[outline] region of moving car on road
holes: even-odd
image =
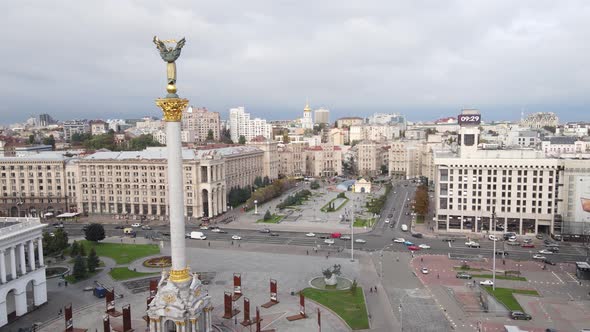
[[[142,228],[140,229],[145,230],[152,230],[151,226],[147,225],[144,225],[140,227]]]
[[[355,239],[354,242],[357,243],[363,243],[363,244],[367,242],[366,240],[362,239],[358,238],[360,239]]]
[[[393,242],[398,243],[404,243],[405,241],[405,239],[403,238],[395,238],[394,237]]]
[[[429,272],[428,268],[424,267],[421,268],[421,273],[424,274],[428,274]]]
[[[202,232],[194,231],[190,233],[190,238],[192,239],[205,240],[207,238]]]
[[[502,251],[496,251],[495,254],[501,256],[508,256],[509,254],[508,252]]]
[[[474,241],[469,241],[465,243],[465,246],[472,248],[480,248],[480,244]]]
[[[275,237],[280,235],[279,234],[279,233],[272,232],[268,234],[270,235],[269,236]]]
[[[210,228],[208,227],[209,226],[204,225],[200,226],[200,229],[203,230],[207,230]]]
[[[131,226],[131,227],[136,228],[143,226],[140,224],[142,223],[133,223]]]
[[[241,240],[242,239],[241,236],[237,235],[233,235],[232,238],[232,240]]]
[[[492,241],[497,241],[498,239],[499,238],[494,235],[490,235],[489,234],[488,239]]]
[[[534,259],[541,260],[543,261],[547,259],[545,256],[539,254],[535,254],[531,257]]]
[[[308,233],[304,235],[307,237],[314,237],[317,235],[315,233],[311,232]]]
[[[520,246],[523,248],[533,248],[535,247],[534,244],[530,243],[525,243]]]
[[[332,239],[328,238],[329,239],[325,239],[324,242],[325,244],[329,244],[330,245],[335,243],[336,242]]]
[[[493,286],[493,284],[494,284],[492,280],[485,280],[483,281],[482,282],[481,280],[480,285],[487,286]]]
[[[464,272],[460,272],[456,274],[456,278],[463,279],[472,279],[472,276],[469,274]]]
[[[408,226],[406,224],[402,224],[401,226],[401,230],[405,232],[406,231],[408,231]]]
[[[410,251],[416,251],[420,250],[420,247],[413,245],[411,245],[407,247]]]
[[[545,249],[538,251],[539,254],[553,254],[553,252],[549,250]]]
[[[429,249],[432,247],[426,244],[421,244],[418,246],[422,249]]]
[[[442,241],[445,242],[453,242],[456,240],[452,238],[443,238]]]
[[[409,246],[414,245],[414,243],[410,241],[406,240],[404,243],[404,245]]]
[[[513,311],[510,313],[510,317],[514,320],[530,320],[532,319],[531,315],[525,313],[520,311]]]
[[[385,221],[386,224],[390,223],[390,221],[391,220],[387,219]]]
[[[340,240],[351,240],[351,237],[347,235],[344,235],[340,237]]]
[[[258,232],[263,233],[270,233],[271,231],[270,229],[266,228],[262,229]]]
[[[552,265],[556,265],[556,263],[548,259],[546,259],[543,261],[545,264]]]

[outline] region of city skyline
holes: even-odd
[[[555,112],[562,121],[589,120],[579,117],[587,107],[590,81],[579,69],[590,52],[582,46],[589,5],[581,1],[567,4],[533,1],[516,4],[508,1],[474,5],[468,2],[457,1],[440,6],[428,6],[382,3],[370,5],[341,2],[337,4],[285,3],[216,4],[180,2],[174,11],[156,2],[130,3],[74,4],[63,2],[28,7],[20,3],[10,3],[3,26],[23,26],[5,41],[20,52],[17,61],[4,52],[0,57],[3,74],[0,81],[8,98],[0,110],[4,116],[3,123],[22,121],[22,114],[51,113],[58,119],[109,117],[132,118],[159,114],[150,101],[163,94],[157,88],[161,73],[154,65],[157,60],[146,56],[152,36],[156,33],[167,38],[185,38],[196,46],[186,50],[179,64],[183,69],[178,91],[198,105],[219,113],[226,119],[230,108],[243,106],[258,117],[270,120],[300,117],[306,100],[314,107],[330,108],[332,119],[345,116],[365,116],[377,112],[407,113],[409,120],[432,120],[458,114],[461,108],[477,107],[488,120],[518,120],[521,113]],[[149,22],[150,29],[142,28]]]

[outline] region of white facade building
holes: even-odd
[[[329,115],[330,111],[328,109],[320,108],[314,111],[315,116],[314,123],[317,124],[329,124]]]
[[[19,317],[25,315],[31,306],[39,306],[47,302],[47,293],[45,269],[42,244],[42,230],[46,225],[40,223],[39,218],[0,218],[0,327],[8,324],[8,317]]]
[[[301,127],[304,129],[313,129],[313,125],[314,125],[312,117],[312,111],[308,104],[307,103],[304,109],[303,116],[301,120]]]
[[[72,135],[76,134],[80,134],[89,133],[90,131],[90,127],[87,121],[83,120],[75,120],[71,121],[67,121],[63,123],[63,130],[64,138],[66,141],[70,141],[72,137]]]
[[[272,134],[272,125],[267,124],[266,120],[258,118],[252,119],[251,120],[250,113],[246,113],[244,107],[239,107],[230,109],[229,119],[230,135],[233,142],[238,143],[240,136],[244,136],[247,142],[248,141],[257,136],[262,136],[270,139]]]

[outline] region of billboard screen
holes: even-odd
[[[574,181],[575,185],[574,204],[574,220],[578,222],[590,222],[590,176],[577,176]]]
[[[478,114],[460,114],[458,117],[458,121],[459,125],[479,125],[481,122],[481,116]]]

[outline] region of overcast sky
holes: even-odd
[[[65,1],[6,1],[0,8],[0,29],[4,46],[0,52],[0,123],[24,121],[30,114],[49,113],[61,120],[76,118],[129,118],[161,114],[152,101],[165,93],[165,65],[152,42],[154,34],[163,39],[186,37],[187,42],[177,63],[179,95],[191,100],[191,104],[220,112],[226,119],[229,107],[244,106],[252,115],[271,119],[299,118],[307,98],[312,108],[325,107],[331,110],[331,120],[344,116],[364,116],[376,112],[401,112],[413,120],[427,120],[456,115],[462,107],[480,108],[484,120],[519,119],[521,112],[554,111],[563,120],[590,120],[590,1],[499,1],[344,1],[269,0],[265,1],[159,1],[137,0]]]

